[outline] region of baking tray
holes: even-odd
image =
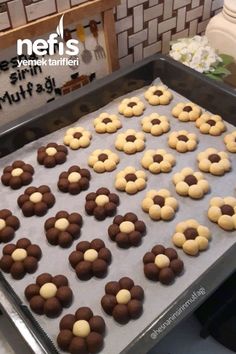
[[[37,139],[75,121],[80,117],[96,110],[103,106],[115,98],[134,90],[150,84],[158,75],[166,85],[189,99],[194,101],[210,111],[222,114],[226,121],[233,123],[236,101],[235,94],[226,86],[221,86],[201,76],[195,72],[163,56],[156,56],[130,68],[120,71],[105,79],[99,81],[89,87],[83,89],[76,94],[69,95],[61,100],[51,104],[31,115],[27,115],[19,119],[15,123],[2,128],[0,134],[0,147],[2,156],[10,153],[31,140]],[[203,274],[166,308],[166,310],[145,329],[135,337],[121,353],[145,353],[152,347],[172,328],[182,319],[195,309],[236,267],[235,257],[232,256],[236,250],[235,244]],[[47,350],[43,352],[53,353],[55,349],[32,315],[11,290],[8,284],[2,276],[1,283],[3,289],[7,289],[6,294],[10,294],[10,298],[20,316],[27,325],[33,336],[39,344],[40,350]],[[144,310],[148,311],[147,305]]]

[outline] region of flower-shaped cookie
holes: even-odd
[[[6,245],[3,249],[3,255],[0,261],[0,266],[1,270],[7,273],[10,273],[14,279],[22,279],[27,273],[31,274],[36,272],[38,266],[38,262],[41,258],[42,254],[41,250],[39,246],[34,244],[31,244],[30,240],[26,238],[23,238],[18,240],[16,244],[10,244]]]
[[[74,240],[78,239],[80,235],[81,228],[83,221],[82,216],[78,213],[73,213],[69,214],[68,212],[64,211],[59,211],[55,216],[50,218],[46,221],[44,226],[46,234],[46,238],[51,245],[58,245],[63,248],[70,247]]]
[[[140,132],[138,132],[132,129],[128,129],[125,133],[118,134],[115,144],[116,149],[120,150],[118,151],[123,151],[128,154],[133,154],[137,152],[143,151],[145,147],[145,137],[144,133]]]
[[[171,91],[169,91],[166,87],[159,85],[153,85],[155,86],[151,86],[145,93],[145,98],[149,103],[150,104],[155,106],[158,105],[165,105],[169,104],[173,97]]]
[[[81,148],[85,148],[89,146],[92,138],[92,136],[90,132],[86,130],[82,127],[75,127],[73,128],[69,128],[66,132],[66,134],[64,138],[64,144],[68,146],[73,150],[76,150]]]
[[[58,317],[61,313],[63,308],[69,307],[71,303],[73,298],[73,294],[71,289],[68,284],[68,279],[63,275],[59,275],[53,276],[48,273],[44,273],[39,275],[36,279],[36,283],[28,285],[25,289],[25,296],[29,303],[30,307],[32,311],[39,315],[45,315],[50,318]]]
[[[116,175],[115,186],[117,190],[124,191],[129,194],[134,194],[142,190],[146,187],[146,182],[147,178],[145,172],[141,170],[137,170],[133,167],[129,166],[123,170],[121,171]]]
[[[107,113],[102,113],[98,116],[100,117],[95,118],[93,122],[94,126],[95,129],[97,133],[113,133],[115,132],[122,127],[121,121],[120,120],[116,115],[112,115]]]
[[[33,178],[34,170],[34,169],[31,164],[27,164],[23,161],[19,160],[17,160],[10,165],[5,167],[2,174],[1,179],[3,185],[8,186],[12,189],[18,189],[31,183]]]
[[[136,319],[140,317],[142,313],[143,309],[143,305],[144,293],[143,288],[138,285],[134,284],[133,280],[127,277],[123,277],[118,281],[111,281],[106,284],[105,289],[105,294],[101,300],[101,304],[103,309],[107,314],[113,316],[114,320],[121,324],[125,324],[129,322],[130,319]]]
[[[236,198],[230,197],[231,196],[223,198],[219,197],[215,197],[211,199],[210,204],[208,211],[208,216],[211,221],[216,223],[223,229],[228,231],[235,230],[236,230]]]
[[[108,189],[103,187],[99,188],[96,192],[92,192],[90,193],[86,196],[85,211],[86,211],[88,215],[94,215],[94,217],[98,220],[104,220],[104,219],[109,216],[113,216],[116,212],[118,206],[120,202],[118,194],[112,193]]]
[[[181,121],[185,122],[190,121],[196,121],[201,115],[202,111],[200,107],[193,103],[192,102],[184,103],[180,102],[182,103],[178,103],[172,110],[172,115],[177,118]]]
[[[159,245],[154,246],[151,251],[146,253],[143,258],[144,268],[144,273],[147,278],[153,281],[159,281],[163,284],[167,285],[171,284],[174,280],[176,276],[178,276],[182,273],[184,266],[183,261],[179,259],[176,251],[172,248],[166,248],[162,245],[158,244]]]
[[[110,150],[108,149],[103,150],[99,149],[93,151],[88,160],[88,165],[93,168],[94,171],[98,173],[108,172],[112,171],[117,168],[116,167],[120,160],[118,155]]]
[[[28,187],[24,192],[24,194],[20,195],[17,200],[18,205],[22,210],[24,216],[26,217],[30,217],[34,215],[38,216],[42,216],[46,214],[49,208],[53,207],[55,203],[55,198],[51,191],[49,187],[45,185],[43,185],[39,187]]]
[[[182,196],[188,196],[194,199],[199,199],[203,197],[210,189],[210,187],[208,181],[206,180],[201,172],[194,172],[191,168],[187,167],[186,167],[179,172],[173,175],[173,183],[175,184],[177,193]]]
[[[63,145],[59,145],[55,143],[50,143],[46,145],[48,146],[43,146],[38,149],[37,156],[37,160],[40,165],[44,165],[47,168],[52,168],[58,165],[62,164],[66,161],[68,152],[67,148]]]
[[[6,243],[10,241],[14,238],[15,234],[15,231],[19,228],[20,224],[20,223],[19,219],[15,216],[14,216],[10,210],[6,209],[2,209],[1,211],[0,209],[0,242]]]
[[[79,242],[76,247],[76,251],[74,251],[70,254],[69,259],[71,266],[75,269],[77,277],[82,280],[87,280],[94,276],[98,278],[103,278],[107,274],[108,268],[111,262],[111,253],[109,249],[105,247],[105,243],[100,239],[95,239],[90,242],[86,241]]]
[[[227,134],[224,138],[224,142],[228,151],[232,153],[236,153],[236,131],[231,132],[233,133]]]
[[[200,116],[200,117],[196,122],[196,127],[199,128],[200,132],[204,134],[209,134],[214,136],[218,136],[222,134],[226,129],[226,127],[223,121],[221,116],[217,115],[210,115],[209,113],[205,113]]]
[[[142,238],[146,232],[146,226],[144,222],[138,219],[137,215],[131,212],[124,214],[124,216],[118,215],[113,219],[113,224],[109,226],[108,230],[108,234],[111,240],[117,243],[120,248],[128,248],[134,246],[139,246],[142,240]]]
[[[204,151],[199,153],[197,157],[199,169],[204,172],[208,172],[212,174],[213,175],[221,176],[223,175],[231,169],[231,163],[229,157],[227,153],[223,151],[219,151],[213,148],[209,148]]]
[[[148,116],[144,117],[141,122],[143,131],[147,133],[151,133],[154,136],[159,136],[169,131],[170,127],[169,121],[167,117],[163,115],[160,115],[156,113],[153,113]]]
[[[89,188],[89,184],[91,177],[91,175],[88,169],[81,168],[78,166],[73,166],[68,169],[68,171],[62,172],[59,176],[58,184],[58,189],[63,192],[65,193],[69,193],[72,195],[76,195],[80,193],[80,192],[88,189]]]
[[[162,189],[160,190],[151,190],[147,193],[145,198],[142,202],[142,208],[144,212],[148,213],[151,219],[156,220],[170,220],[174,218],[175,214],[175,213],[178,209],[178,204],[177,200],[173,197],[172,197],[170,192],[166,189]]]
[[[103,339],[105,331],[105,323],[102,317],[94,315],[90,308],[86,307],[81,307],[73,314],[68,314],[63,317],[60,322],[60,331],[58,335],[57,340],[58,345],[61,350],[66,351],[72,354],[81,354],[98,353],[102,349],[103,345]]]
[[[177,224],[172,240],[174,245],[177,247],[182,248],[185,253],[192,256],[196,256],[201,251],[205,251],[208,247],[209,241],[211,238],[211,232],[206,226],[200,225],[197,221],[193,219],[188,220],[184,221]]]
[[[171,154],[166,152],[166,150],[162,149],[158,149],[156,150],[149,150],[145,151],[144,155],[141,161],[142,166],[146,169],[150,171],[152,173],[157,174],[162,172],[166,173],[171,171],[173,166],[174,166],[176,161],[174,156]]]
[[[142,115],[145,109],[145,106],[143,102],[137,97],[133,97],[131,98],[127,98],[123,99],[119,106],[119,113],[123,115],[128,118],[135,116],[139,116]]]
[[[198,139],[195,133],[189,133],[189,132],[185,130],[180,130],[182,131],[176,131],[172,132],[169,136],[168,142],[169,146],[173,149],[175,149],[179,152],[184,153],[190,151],[192,151],[196,149],[198,143]]]

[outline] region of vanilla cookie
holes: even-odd
[[[215,197],[211,199],[210,204],[208,211],[208,218],[213,222],[217,223],[222,229],[227,230],[227,231],[236,230],[236,198],[230,197],[231,196],[223,198],[219,197]]]
[[[127,167],[116,175],[115,186],[117,190],[124,191],[129,194],[134,194],[142,190],[146,187],[146,182],[147,178],[145,172],[141,170],[137,170],[133,167],[129,166],[130,167]]]
[[[159,149],[155,150],[147,150],[144,154],[143,159],[142,157],[141,163],[144,168],[148,170],[152,173],[157,174],[162,172],[166,173],[171,171],[173,166],[174,166],[176,161],[174,156],[173,155],[168,153],[163,149]]]
[[[187,167],[187,168],[182,169],[182,171],[178,173],[174,174],[174,175],[172,179],[176,187],[176,191],[179,195],[184,196],[188,196],[194,199],[199,199],[203,197],[210,189],[210,187],[208,181],[206,180],[201,172],[194,172],[191,168]]]
[[[212,175],[221,176],[230,171],[231,167],[231,163],[229,157],[227,153],[223,151],[219,151],[213,148],[209,148],[204,151],[199,153],[197,157],[199,169],[204,172],[208,172],[212,174]]]
[[[192,151],[196,149],[198,143],[198,139],[195,133],[189,133],[189,132],[185,130],[180,130],[182,131],[176,131],[172,132],[169,136],[168,142],[169,146],[173,149],[175,149],[179,152],[184,153],[190,151]]]
[[[228,151],[232,153],[236,153],[236,130],[232,132],[233,133],[227,134],[224,138],[224,142]]]
[[[99,149],[93,151],[88,160],[88,165],[93,168],[94,171],[98,173],[108,172],[112,171],[117,168],[116,167],[120,160],[118,155],[110,150],[108,149],[103,150]]]
[[[133,154],[137,152],[143,151],[145,147],[145,137],[144,133],[140,132],[138,132],[132,129],[128,129],[127,131],[118,135],[115,144],[116,149],[122,151],[123,151],[128,154]]]
[[[166,87],[159,85],[153,85],[155,86],[151,86],[145,93],[145,98],[149,103],[150,104],[155,106],[158,105],[165,105],[169,104],[173,97],[172,93]]]
[[[192,121],[196,121],[201,115],[202,111],[200,107],[193,103],[192,102],[184,103],[180,102],[182,103],[178,103],[172,110],[172,115],[177,118],[181,121],[185,122]]]
[[[143,131],[147,133],[151,133],[154,136],[159,136],[169,131],[170,127],[169,121],[167,117],[163,115],[160,115],[156,113],[153,113],[148,116],[144,117],[141,122]]]
[[[123,115],[128,118],[135,116],[139,116],[142,115],[145,109],[145,106],[143,102],[137,97],[133,97],[131,98],[127,98],[123,99],[119,106],[119,113]]]
[[[102,113],[96,118],[95,118],[93,122],[95,130],[98,133],[113,133],[115,132],[122,127],[121,121],[120,120],[116,115],[112,115],[107,113]]]
[[[173,244],[177,247],[182,248],[185,253],[192,256],[196,256],[199,252],[207,249],[209,244],[209,240],[211,239],[211,232],[206,226],[200,225],[195,219],[190,219],[179,223],[176,227],[175,233],[172,238]]]
[[[195,122],[197,128],[199,128],[200,132],[204,134],[209,134],[214,136],[218,136],[222,134],[226,129],[226,127],[220,115],[212,115],[208,113],[205,113],[201,115],[199,119],[197,119],[196,124]]]
[[[86,130],[82,127],[75,127],[73,128],[69,128],[66,132],[66,134],[64,138],[64,144],[70,147],[71,149],[76,150],[81,148],[85,148],[89,146],[92,138],[92,136],[90,132]]]
[[[166,189],[162,189],[158,191],[156,190],[151,190],[147,193],[145,198],[142,202],[142,208],[144,212],[148,213],[151,219],[156,220],[169,220],[173,219],[178,208],[178,204],[177,200],[173,197],[172,197],[170,192]]]

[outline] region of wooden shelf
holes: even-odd
[[[17,40],[18,39],[33,38],[56,30],[60,18],[64,13],[64,24],[68,25],[96,15],[100,13],[103,17],[105,36],[107,46],[108,60],[110,70],[113,71],[119,67],[118,63],[116,38],[114,38],[115,32],[115,25],[113,13],[113,8],[119,4],[121,0],[92,0],[90,1],[67,10],[61,13],[54,14],[13,29],[2,32],[0,32],[0,49],[4,49],[15,45]],[[113,43],[113,48],[108,47]]]

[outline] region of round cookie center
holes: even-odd
[[[129,135],[126,137],[126,141],[129,142],[134,142],[136,139],[137,138],[133,135]]]
[[[185,177],[184,181],[190,186],[197,184],[198,180],[197,179],[194,175],[189,175]]]
[[[126,233],[128,234],[134,231],[135,231],[135,227],[133,223],[129,221],[126,221],[122,222],[119,226],[119,228],[122,233]]]
[[[125,178],[127,182],[131,181],[134,182],[138,179],[137,178],[135,174],[134,173],[130,173],[126,175]]]
[[[49,156],[54,156],[57,152],[57,151],[55,147],[50,147],[46,149],[46,154]]]
[[[71,183],[76,183],[81,179],[81,175],[77,172],[73,172],[71,173],[70,173],[68,177],[68,181]]]
[[[163,156],[159,154],[155,154],[153,157],[153,161],[157,163],[158,163],[162,162],[164,158],[163,157]]]
[[[226,204],[222,206],[221,207],[221,211],[223,215],[227,215],[232,216],[234,215],[234,208],[230,205]]]
[[[96,197],[95,201],[98,206],[103,206],[109,202],[109,199],[107,195],[100,195]]]
[[[98,257],[98,252],[94,249],[88,249],[84,254],[84,259],[85,261],[94,262]]]
[[[91,331],[89,323],[85,320],[79,320],[75,322],[73,326],[73,330],[72,331],[74,336],[78,337],[85,338],[89,335]]]
[[[31,194],[29,198],[30,201],[34,203],[38,203],[42,201],[43,195],[39,192],[35,192]]]
[[[178,138],[179,141],[187,142],[189,140],[187,136],[185,135],[179,135]]]
[[[112,120],[111,119],[107,117],[108,118],[105,118],[101,121],[105,124],[107,124],[112,122]]]
[[[52,283],[45,283],[40,289],[40,294],[44,299],[48,299],[54,297],[56,295],[57,289],[56,285]]]
[[[191,112],[193,110],[191,106],[188,105],[184,107],[183,111],[187,112]]]
[[[152,125],[158,125],[162,122],[160,120],[156,118],[157,119],[154,119],[151,121]]]
[[[155,257],[155,264],[158,268],[162,269],[163,268],[169,267],[170,263],[170,259],[165,255],[164,254],[160,254]]]
[[[154,204],[159,205],[161,207],[163,207],[165,205],[165,201],[164,197],[158,195],[154,197],[153,200]]]
[[[211,126],[215,126],[216,125],[216,121],[212,119],[209,119],[206,123],[210,125]]]
[[[128,107],[132,108],[138,104],[134,102],[130,102],[128,105]]]
[[[11,256],[14,261],[22,261],[27,257],[27,253],[25,249],[19,248],[15,250],[14,250]]]
[[[4,219],[0,219],[0,231],[4,229],[6,226],[6,221]]]
[[[23,169],[19,168],[16,168],[12,170],[11,175],[14,177],[18,177],[19,176],[24,172]]]
[[[65,218],[62,218],[58,219],[55,223],[54,227],[59,230],[61,231],[65,231],[69,225],[69,221]]]
[[[119,291],[116,296],[116,301],[117,299],[118,304],[124,304],[124,305],[128,304],[128,303],[131,299],[131,295],[130,291],[126,289],[123,289]]]
[[[159,97],[163,95],[163,92],[161,90],[157,90],[152,94]]]
[[[82,133],[78,132],[77,132],[72,136],[76,139],[80,139],[82,137]]]
[[[184,232],[184,234],[187,240],[194,240],[198,235],[199,237],[197,230],[198,229],[193,228],[189,227],[191,228],[187,228]]]
[[[221,159],[219,155],[217,154],[212,154],[208,156],[208,160],[212,163],[218,163]]]
[[[107,160],[108,159],[108,155],[104,153],[103,153],[98,156],[98,160],[103,162]]]

